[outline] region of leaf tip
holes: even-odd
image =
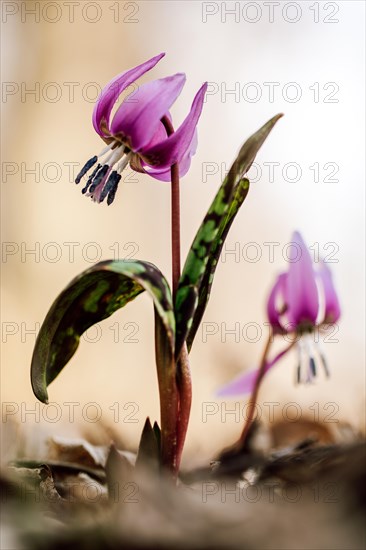
[[[42,402],[43,404],[48,405],[49,403],[49,399],[48,394],[47,392],[43,392],[41,393],[37,393],[35,394],[38,400]]]
[[[278,121],[280,119],[284,116],[284,113],[278,113],[269,120],[264,126],[264,128],[266,127],[268,128],[269,126],[270,130],[269,131],[271,130]]]
[[[48,393],[46,387],[42,384],[41,384],[36,380],[32,379],[31,382],[32,382],[32,386],[33,392],[37,399],[43,403],[47,405],[49,404],[49,400]]]

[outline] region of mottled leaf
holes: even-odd
[[[189,360],[188,350],[186,344],[184,344],[177,362],[177,383],[179,394],[179,404],[177,428],[177,451],[178,463],[181,459],[184,445],[187,432],[190,415],[192,400],[192,383]]]
[[[242,179],[236,187],[226,216],[221,222],[217,236],[214,240],[206,267],[205,272],[200,285],[200,292],[197,306],[194,313],[192,323],[187,336],[187,345],[189,352],[197,331],[199,327],[209,299],[214,276],[223,245],[236,215],[244,201],[249,191],[249,179]]]
[[[197,233],[190,250],[180,279],[175,305],[177,330],[175,351],[178,358],[184,342],[188,337],[191,345],[208,301],[210,288],[218,259],[225,239],[235,216],[246,196],[248,191],[248,180],[244,179],[244,175],[248,171],[254,160],[257,153],[277,121],[282,115],[278,114],[269,121],[245,142],[214,199]]]
[[[161,462],[162,466],[169,468],[175,473],[178,467],[177,460],[177,427],[179,407],[179,394],[176,381],[177,373],[176,363],[174,357],[174,349],[165,335],[165,330],[159,315],[155,311],[155,347],[157,371],[160,399],[161,440]]]
[[[163,275],[153,264],[136,260],[102,261],[74,279],[58,297],[47,314],[37,339],[32,359],[31,374],[32,387],[37,398],[46,404],[48,400],[47,387],[57,376],[74,354],[78,347],[81,335],[90,327],[113,314],[145,290],[149,293],[153,300],[156,316],[159,320],[161,339],[166,347],[171,349],[170,354],[174,353],[175,321],[170,290],[167,282]]]

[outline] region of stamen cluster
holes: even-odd
[[[98,163],[89,176],[85,185],[82,189],[82,193],[89,197],[99,202],[103,202],[107,196],[107,204],[109,205],[113,203],[123,171],[127,165],[131,157],[131,153],[125,145],[118,145],[115,141],[105,148],[97,155],[88,160],[75,179],[75,183],[79,184],[82,177],[86,175],[95,164]],[[99,187],[101,190],[98,196],[95,193]]]

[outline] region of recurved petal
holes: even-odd
[[[160,120],[160,122],[151,140],[147,146],[145,147],[152,147],[157,144],[166,139],[168,136],[166,128],[162,122]],[[163,116],[168,118],[169,121],[172,122],[172,117],[169,111],[167,111]]]
[[[292,239],[292,243],[289,260],[290,264],[286,283],[285,296],[285,301],[287,305],[287,316],[292,329],[303,323],[308,323],[315,325],[319,309],[319,299],[317,285],[311,257],[309,252],[299,232],[294,232]]]
[[[129,145],[133,151],[138,152],[145,146],[150,144],[161,123],[160,121],[164,114],[168,111],[179,95],[184,85],[186,78],[182,72],[178,74],[149,82],[143,85],[134,93],[121,104],[113,118],[110,129],[112,135],[121,135],[127,137]]]
[[[162,141],[168,137],[167,131],[165,125],[160,121],[157,129],[151,141],[147,147],[151,147]],[[142,160],[138,153],[132,155],[130,162],[131,168],[136,171],[142,173],[146,173],[145,166],[147,165]],[[172,123],[172,118],[169,111],[163,115]]]
[[[167,169],[172,165],[182,160],[190,149],[194,136],[197,124],[202,111],[204,98],[207,87],[206,82],[197,93],[193,101],[190,112],[179,128],[171,135],[166,139],[152,147],[144,149],[141,153],[144,161],[149,165],[160,169],[163,171]]]
[[[252,392],[254,388],[257,377],[259,373],[259,369],[252,371],[240,376],[219,390],[216,395],[220,397],[242,395],[244,395]],[[290,345],[275,356],[274,359],[267,363],[264,370],[264,375],[291,349],[292,345]]]
[[[255,370],[241,375],[217,391],[216,396],[219,397],[227,397],[240,395],[244,395],[251,392],[254,387],[255,381],[258,375],[259,370]]]
[[[103,137],[108,137],[109,123],[110,114],[116,101],[121,93],[125,89],[146,72],[153,68],[165,54],[164,52],[137,66],[118,75],[109,82],[102,91],[95,105],[92,118],[94,127],[97,133]]]
[[[190,167],[191,163],[192,157],[195,153],[197,149],[198,142],[197,135],[197,131],[195,131],[192,142],[188,150],[183,158],[179,163],[179,175],[181,179],[188,171]],[[167,182],[171,182],[171,172],[170,167],[162,169],[151,167],[144,165],[144,171],[152,177],[158,180]]]
[[[285,298],[285,288],[287,276],[287,273],[281,273],[278,277],[270,293],[267,304],[267,315],[270,322],[274,331],[278,333],[282,333],[284,329],[283,325],[281,323],[281,318],[286,309]]]
[[[323,292],[324,298],[324,318],[323,323],[335,323],[340,318],[341,312],[340,306],[337,294],[335,288],[333,284],[333,280],[331,271],[325,262],[321,262],[320,268],[318,272]]]

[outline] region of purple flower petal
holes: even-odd
[[[333,284],[332,275],[331,271],[325,262],[321,262],[320,270],[318,271],[318,275],[321,281],[322,287],[324,294],[324,318],[323,323],[333,323],[337,322],[341,315],[341,311],[339,302],[338,297]]]
[[[191,163],[192,157],[195,153],[197,149],[198,141],[197,136],[197,132],[196,130],[190,147],[183,158],[179,163],[179,175],[181,179],[188,171],[190,167]],[[168,168],[161,169],[153,167],[152,168],[145,165],[143,170],[152,177],[158,180],[167,182],[171,182],[171,171],[170,167]]]
[[[94,108],[93,115],[93,124],[97,133],[103,137],[109,137],[108,131],[109,129],[109,120],[112,109],[119,96],[125,89],[146,72],[153,68],[166,53],[163,53],[154,57],[138,66],[120,74],[110,81],[102,91]]]
[[[123,103],[121,104],[113,118],[110,129],[112,135],[121,135],[128,138],[128,143],[132,150],[137,152],[150,143],[161,123],[161,119],[178,97],[184,85],[186,78],[182,72],[172,76],[149,82],[143,85]]]
[[[282,333],[284,329],[281,323],[281,318],[283,314],[283,311],[286,306],[285,301],[285,288],[287,277],[287,273],[281,273],[278,277],[271,291],[267,304],[267,315],[270,322],[275,333]],[[280,299],[282,303],[280,307],[278,306]]]
[[[160,120],[159,124],[151,140],[147,145],[146,148],[150,148],[164,140],[168,137],[167,131],[164,125]],[[172,117],[169,111],[163,114],[163,116],[167,117],[170,121],[171,123],[172,121]]]
[[[319,309],[319,299],[314,270],[313,269],[312,260],[308,250],[299,232],[294,232],[292,239],[292,246],[289,260],[290,262],[287,279],[285,300],[288,308],[287,313],[290,325],[294,328],[298,327],[301,323],[308,323],[315,325]]]
[[[169,137],[160,143],[148,148],[141,152],[142,157],[145,163],[163,170],[170,168],[173,164],[178,163],[184,158],[192,143],[197,124],[202,111],[204,98],[207,87],[206,82],[197,93],[192,104],[191,111],[178,129]]]
[[[258,369],[242,375],[241,375],[236,379],[225,386],[219,390],[216,394],[217,397],[244,395],[252,392],[254,388],[255,384],[259,371]],[[274,359],[267,363],[264,370],[264,375],[292,348],[292,344],[277,354]]]
[[[255,370],[240,376],[219,390],[216,394],[217,397],[224,397],[240,395],[244,395],[251,392],[254,386],[259,371]]]

